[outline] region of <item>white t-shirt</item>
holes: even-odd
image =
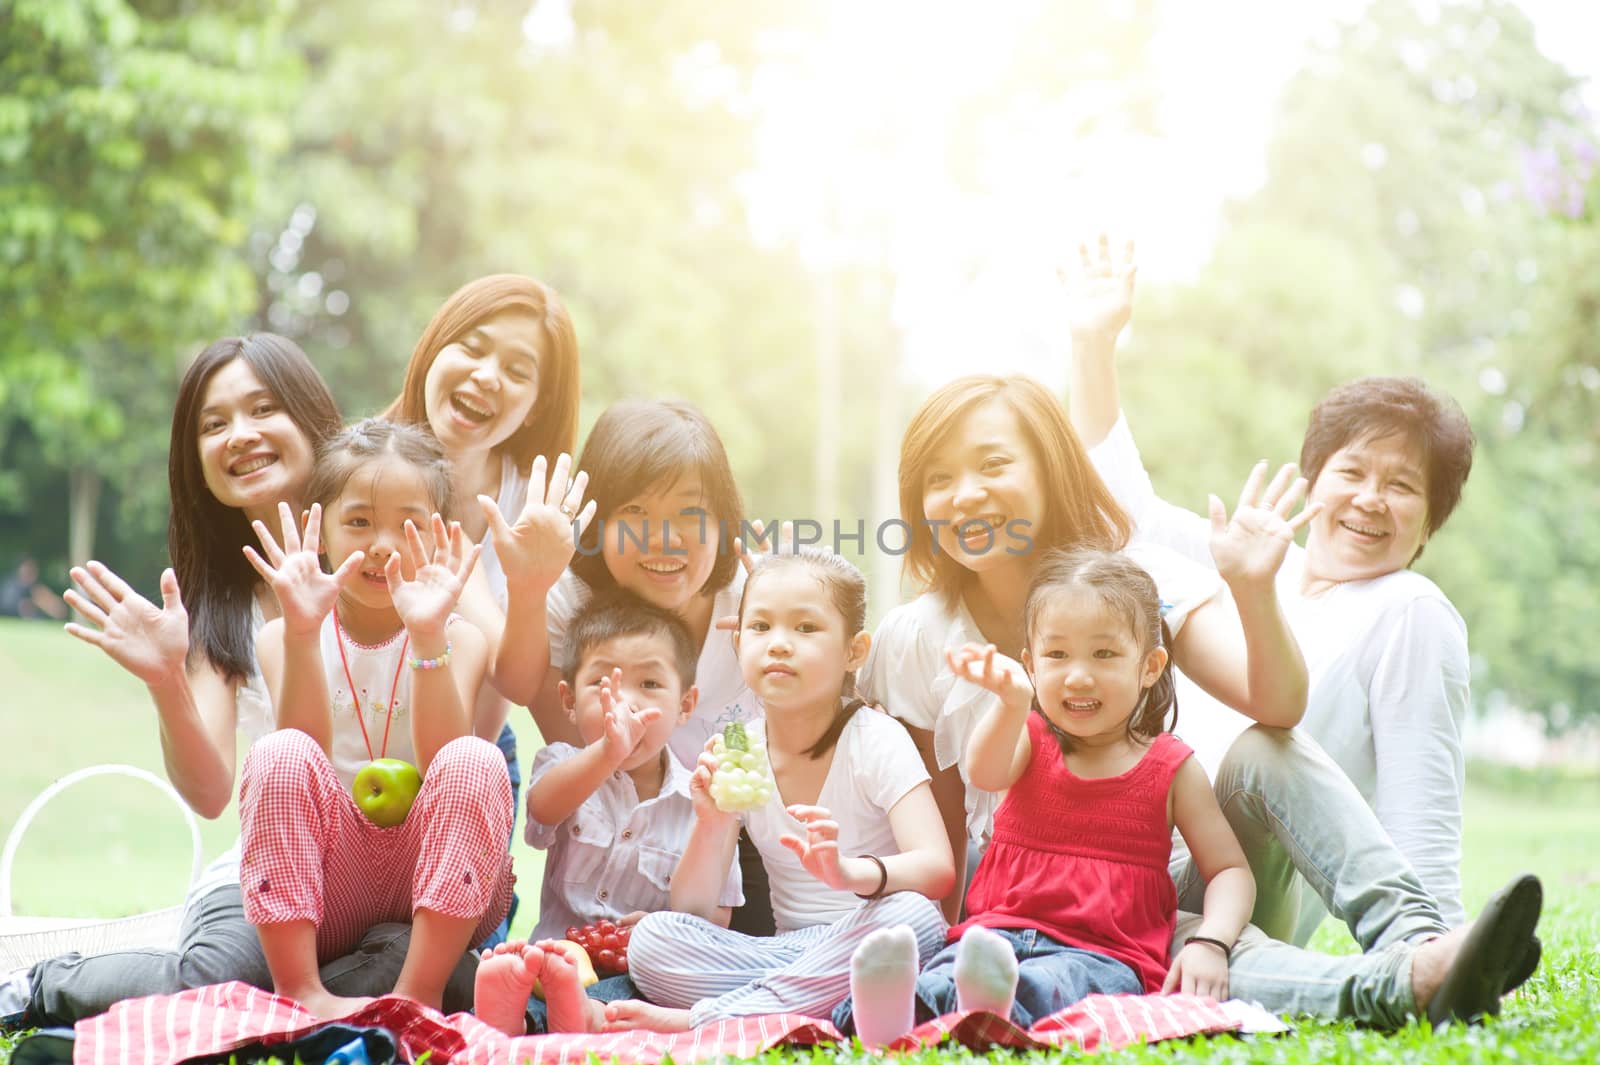
[[[940,769],[957,766],[965,782],[967,772],[961,761],[970,735],[994,700],[989,691],[955,676],[946,662],[946,652],[970,643],[988,643],[962,600],[951,602],[931,591],[889,612],[880,623],[866,662],[857,678],[863,697],[882,706],[902,722],[933,733],[935,758]],[[1157,545],[1130,545],[1126,553],[1153,577],[1162,599],[1169,628],[1176,637],[1188,615],[1218,592],[1220,577]],[[987,846],[994,814],[1004,794],[968,787],[966,793],[968,837],[979,846]],[[1179,725],[1181,730],[1187,708],[1180,703]]]
[[[1453,926],[1464,921],[1460,877],[1464,759],[1460,738],[1471,695],[1466,624],[1442,591],[1429,579],[1408,569],[1338,585],[1315,596],[1303,595],[1306,550],[1293,544],[1275,582],[1279,600],[1306,662],[1309,678],[1307,711],[1300,728],[1314,738],[1347,774]],[[1199,561],[1209,560],[1209,521],[1157,497],[1125,419],[1120,418],[1109,436],[1089,454],[1118,501],[1136,521],[1138,540],[1158,543]],[[1189,743],[1213,775],[1229,744],[1252,722],[1188,683],[1180,688],[1180,727],[1191,722]]]
[[[871,854],[881,857],[900,853],[887,814],[900,800],[929,777],[912,740],[900,724],[874,709],[860,708],[843,728],[816,804],[827,809],[839,826],[839,854],[850,857]],[[776,787],[766,805],[742,814],[743,823],[759,852],[768,875],[776,930],[780,932],[833,923],[858,908],[863,901],[851,892],[831,889],[806,871],[796,856],[778,841],[785,834],[805,837],[804,825],[789,815]],[[765,740],[765,721],[761,718],[746,727]]]
[[[631,777],[621,770],[612,774],[581,806],[558,825],[536,823],[530,810],[524,837],[530,846],[549,851],[545,862],[539,916],[533,939],[564,938],[566,927],[588,925],[602,918],[616,919],[636,911],[653,912],[670,910],[670,881],[696,821],[688,786],[690,772],[669,755],[662,790],[656,798],[640,802]],[[538,751],[529,772],[529,792],[553,768],[577,755],[581,749],[559,741]],[[740,868],[735,854],[718,905],[731,907],[743,904]]]
[[[715,595],[711,625],[697,661],[695,683],[700,695],[693,716],[674,731],[668,745],[676,757],[686,766],[694,766],[709,737],[731,722],[752,720],[760,715],[759,703],[744,680],[735,652],[731,633],[715,628],[716,618],[737,613],[746,575],[742,566],[736,566],[733,581]],[[593,594],[588,585],[569,569],[550,590],[546,602],[550,661],[552,668],[561,669],[567,657],[567,634],[573,620]]]

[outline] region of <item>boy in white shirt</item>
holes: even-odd
[[[697,656],[687,629],[677,616],[624,591],[590,601],[571,624],[559,693],[561,702],[586,745],[581,748],[557,741],[537,753],[528,776],[526,841],[547,852],[535,943],[509,942],[486,954],[477,972],[476,1015],[511,1036],[540,1031],[590,1031],[591,1011],[603,1011],[602,1001],[638,995],[626,974],[605,980],[584,992],[569,959],[550,945],[570,928],[609,919],[627,928],[647,913],[669,909],[671,877],[696,819],[688,790],[689,773],[666,746],[675,729],[692,715],[699,695],[693,683]],[[725,926],[732,907],[743,903],[737,860],[730,867],[717,915]],[[529,997],[534,980],[542,982],[546,1001]]]

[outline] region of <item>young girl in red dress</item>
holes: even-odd
[[[1225,999],[1228,985],[1227,955],[1253,909],[1254,883],[1243,853],[1190,749],[1168,730],[1177,713],[1167,636],[1155,583],[1138,565],[1118,553],[1081,548],[1048,556],[1031,587],[1024,613],[1026,642],[1021,664],[974,643],[948,655],[953,672],[996,696],[970,738],[965,758],[973,786],[1007,793],[995,816],[994,835],[966,895],[968,918],[950,930],[951,943],[912,980],[915,953],[906,949],[904,928],[878,932],[856,954],[853,977],[855,1023],[864,1043],[886,1043],[918,1021],[955,1010],[989,1009],[1025,1026],[1090,994],[1180,991]],[[1178,902],[1168,869],[1174,825],[1181,832],[1207,884],[1202,925],[1167,967]]]

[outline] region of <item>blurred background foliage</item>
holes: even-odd
[[[938,154],[890,176],[816,182],[798,165],[787,197],[805,227],[763,222],[748,192],[761,148],[763,86],[821,32],[827,5],[602,0],[318,0],[0,0],[0,566],[31,553],[58,587],[69,562],[93,553],[148,590],[165,562],[165,460],[172,398],[184,365],[209,338],[249,329],[286,333],[307,348],[351,418],[392,398],[417,334],[443,298],[469,278],[508,269],[550,281],[570,304],[583,348],[584,424],[621,396],[684,396],[706,408],[727,442],[753,515],[877,521],[892,517],[899,430],[929,387],[904,345],[905,266],[929,243],[959,245],[937,213],[894,215],[924,180],[962,193],[990,182],[984,147],[1020,130],[1073,138],[1108,130],[1160,133],[1151,41],[1166,4],[1153,0],[1035,4],[946,118]],[[1330,385],[1363,373],[1418,373],[1462,400],[1480,439],[1464,506],[1418,564],[1455,600],[1471,626],[1478,701],[1532,708],[1558,728],[1600,715],[1600,666],[1585,637],[1600,628],[1600,480],[1595,453],[1600,397],[1600,210],[1596,205],[1595,126],[1574,78],[1536,49],[1530,21],[1509,2],[1377,3],[1316,39],[1277,101],[1261,187],[1226,204],[1209,256],[1188,278],[1143,280],[1122,371],[1129,414],[1159,488],[1186,506],[1231,489],[1254,457],[1293,458],[1310,404]],[[893,87],[845,98],[843,118],[816,101],[826,151],[844,162],[882,156],[919,135],[894,106]],[[894,559],[874,558],[876,617],[895,601]],[[996,352],[969,350],[964,368],[988,369]],[[914,51],[923,27],[909,20],[901,44]]]

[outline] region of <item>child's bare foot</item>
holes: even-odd
[[[335,995],[323,989],[303,991],[293,996],[300,1005],[320,1021],[333,1021],[347,1018],[375,1000],[369,997],[348,997]]]
[[[478,1018],[505,1034],[514,1037],[526,1035],[526,1008],[535,980],[539,978],[545,963],[545,954],[541,949],[521,941],[506,941],[482,952],[475,979],[474,1012]]]
[[[619,1000],[604,1004],[605,1020],[604,1031],[647,1030],[661,1032],[677,1032],[690,1031],[690,1011],[657,1006],[640,1000]]]
[[[563,1032],[587,1033],[602,1031],[605,1021],[604,1003],[589,999],[582,985],[580,971],[560,949],[544,949],[543,954],[543,967],[539,976],[547,1011],[547,1030],[552,1033]],[[541,944],[531,949],[539,949],[546,944]]]

